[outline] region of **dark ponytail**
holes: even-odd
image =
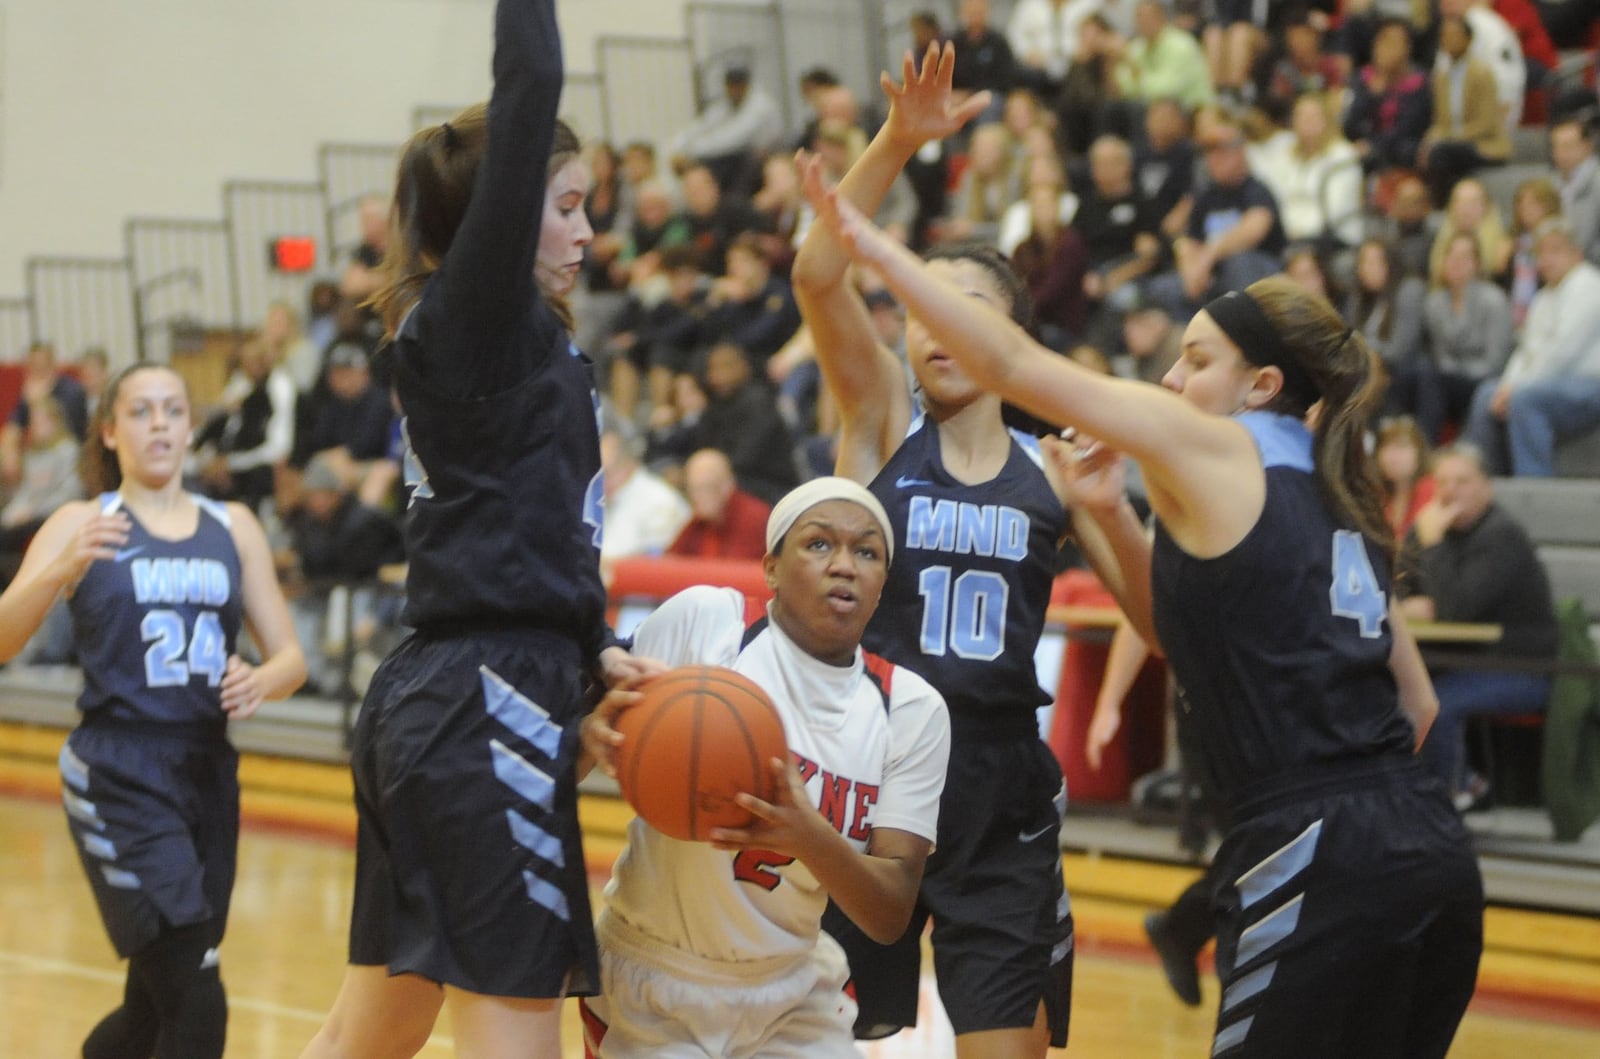
[[[1340,521],[1362,533],[1391,557],[1397,545],[1383,506],[1381,482],[1365,444],[1366,431],[1382,398],[1384,384],[1376,357],[1359,332],[1352,331],[1327,302],[1279,275],[1251,284],[1245,292],[1260,305],[1289,354],[1314,383],[1319,399],[1313,452],[1318,486],[1325,502]],[[1281,392],[1269,409],[1303,419],[1311,409],[1304,401]]]
[[[447,122],[417,131],[403,148],[397,171],[388,245],[381,267],[386,283],[367,302],[382,318],[387,337],[392,338],[405,314],[416,303],[429,278],[440,267],[465,216],[488,143],[488,106],[484,103],[471,105]],[[566,123],[557,120],[548,172],[551,176],[579,153],[580,143]],[[547,295],[547,299],[568,330],[572,329],[572,313],[564,300]]]

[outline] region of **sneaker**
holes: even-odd
[[[1144,929],[1161,962],[1163,971],[1170,986],[1184,1004],[1193,1007],[1201,1004],[1201,993],[1196,955],[1170,934],[1167,913],[1159,912],[1148,915],[1144,921]]]

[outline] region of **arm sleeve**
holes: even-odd
[[[543,303],[533,276],[564,69],[554,0],[501,0],[496,9],[493,90],[488,111],[488,145],[477,173],[470,201],[441,270],[436,297],[424,299],[419,318],[422,356],[438,360],[422,365],[429,378],[449,379],[451,386],[467,396],[493,393],[527,376],[556,346],[561,328],[554,314]]]

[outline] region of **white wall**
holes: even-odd
[[[24,259],[34,255],[122,256],[124,223],[130,216],[221,217],[223,183],[229,179],[316,180],[316,146],[323,142],[398,143],[408,135],[415,104],[457,104],[481,98],[488,92],[493,0],[0,0],[0,297],[24,295]],[[597,36],[608,33],[682,38],[685,0],[558,0],[569,71],[594,72]]]

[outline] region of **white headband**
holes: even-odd
[[[888,560],[892,560],[894,543],[890,520],[884,507],[872,493],[856,482],[842,477],[828,476],[811,480],[799,486],[781,498],[770,514],[766,532],[766,546],[768,554],[772,554],[785,535],[804,512],[820,503],[831,500],[843,500],[855,503],[869,511],[879,523],[885,540]]]

